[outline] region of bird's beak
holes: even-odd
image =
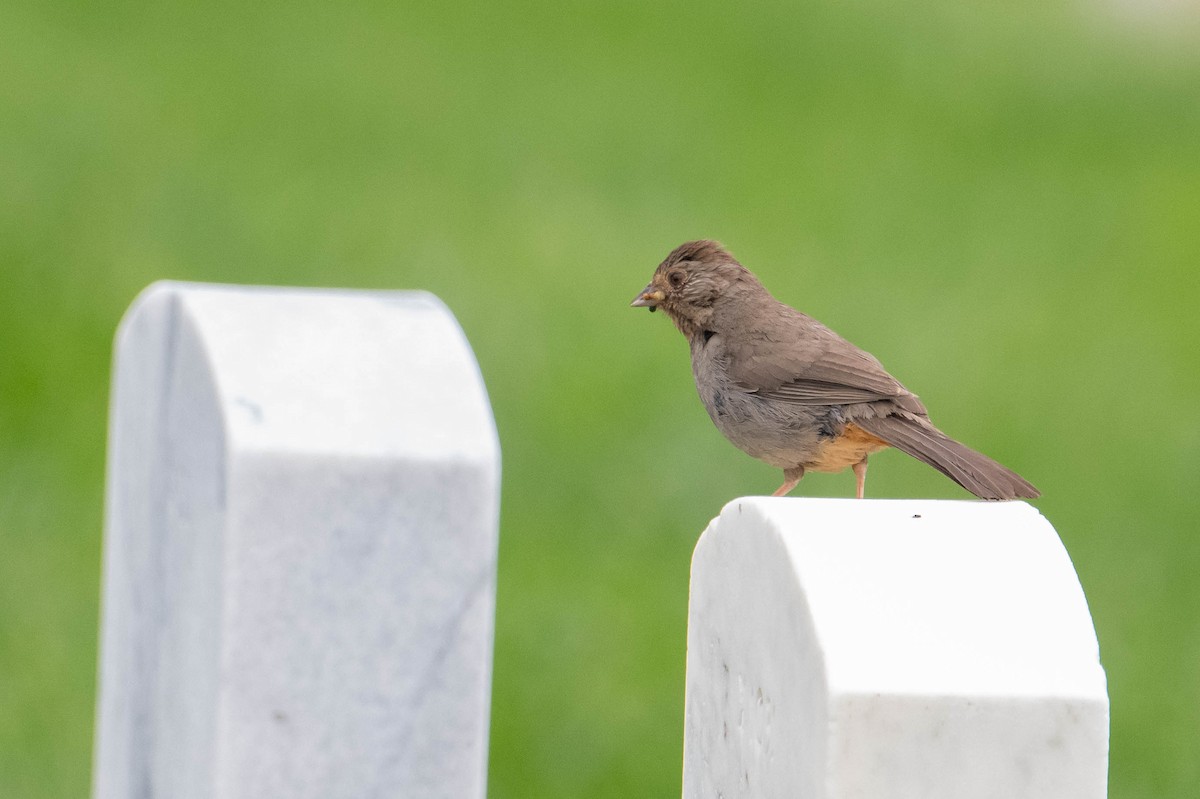
[[[631,303],[631,307],[648,307],[651,312],[655,311],[658,305],[665,297],[664,293],[652,283],[645,288]]]

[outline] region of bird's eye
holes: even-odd
[[[668,274],[668,283],[674,288],[678,288],[683,285],[686,279],[685,274],[681,271],[673,271]]]

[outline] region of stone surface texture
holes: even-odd
[[[1095,632],[1080,583],[1054,527],[1024,502],[741,498],[729,503],[704,532],[694,552],[689,613],[683,794],[686,799],[793,797],[799,799],[1100,799],[1107,795],[1108,697]]]
[[[449,311],[431,294],[158,283],[145,290],[128,312],[117,334],[110,426],[100,674],[93,796],[98,799],[481,797],[485,794],[498,512],[499,446],[484,386],[468,343]]]

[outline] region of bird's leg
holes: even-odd
[[[865,493],[865,482],[868,464],[866,455],[862,460],[852,466],[856,479],[856,497],[863,500]]]
[[[805,471],[803,466],[798,466],[784,470],[785,482],[771,495],[777,497],[786,495],[795,488],[803,476]]]

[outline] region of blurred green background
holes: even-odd
[[[679,795],[688,562],[696,536],[729,498],[773,490],[780,475],[724,443],[694,397],[685,343],[665,319],[626,307],[667,251],[687,238],[719,237],[776,293],[871,351],[924,398],[942,428],[1021,471],[1045,492],[1037,507],[1057,526],[1076,564],[1094,612],[1112,696],[1111,797],[1195,797],[1200,777],[1200,548],[1197,461],[1200,456],[1200,26],[1183,4],[1084,0],[973,5],[956,2],[555,3],[83,3],[1,1],[0,21],[0,797],[83,797],[90,775],[106,413],[112,330],[136,292],[155,279],[432,289],[453,308],[473,343],[493,399],[505,462],[489,794],[493,797],[610,797]],[[966,496],[942,476],[896,452],[875,457],[869,489],[875,497]],[[851,496],[852,475],[807,477],[796,494]]]

